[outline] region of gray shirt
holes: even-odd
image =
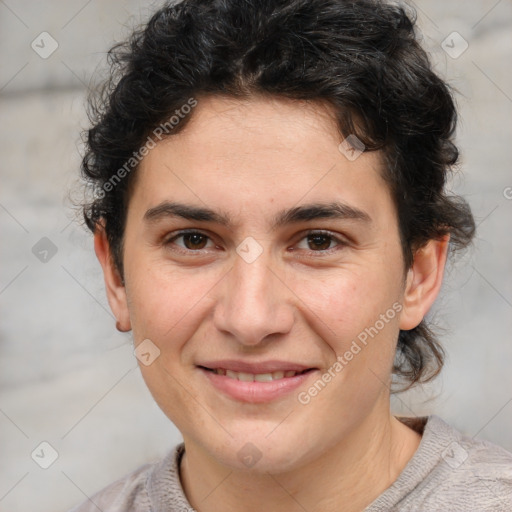
[[[397,418],[423,435],[422,439],[415,453],[393,484],[389,487],[366,508],[363,512],[388,512],[392,511],[409,512],[512,512],[512,454],[500,447],[486,441],[466,437],[435,415],[419,418]],[[179,464],[184,451],[184,444],[179,444],[160,462],[143,466],[109,486],[70,512],[127,512],[195,512],[187,500],[180,482],[179,473]]]

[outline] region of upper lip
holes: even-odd
[[[314,368],[314,367],[297,363],[275,360],[262,361],[262,362],[249,363],[245,361],[235,360],[217,360],[215,361],[206,361],[199,364],[196,366],[204,367],[211,370],[220,369],[230,370],[232,371],[256,374],[269,373],[280,371],[294,371],[299,372]]]

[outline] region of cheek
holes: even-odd
[[[380,317],[390,310],[386,318],[386,329],[379,329],[387,331],[389,325],[398,324],[398,319],[393,306],[400,298],[400,288],[396,279],[390,279],[390,272],[386,273],[384,268],[369,269],[367,265],[348,269],[341,268],[332,272],[328,279],[314,279],[303,281],[299,293],[301,297],[306,297],[305,302],[310,309],[318,314],[319,318],[327,324],[334,338],[333,343],[340,347],[332,347],[342,349],[347,342],[369,327],[373,326]]]
[[[183,372],[190,359],[186,352],[187,342],[195,336],[211,305],[208,292],[217,280],[191,272],[171,270],[156,261],[145,267],[140,265],[131,268],[129,296],[130,317],[132,322],[133,336],[137,343],[149,338],[160,350],[158,357],[148,366],[139,363],[142,376],[153,397],[161,409],[176,425],[183,432],[187,432],[188,424],[201,424],[202,418],[194,414],[194,409],[184,405],[190,402],[195,393],[193,387],[187,385],[186,377]]]
[[[313,280],[304,285],[301,296],[308,296],[307,304],[330,329],[323,329],[324,340],[332,350],[332,365],[330,369],[335,376],[330,392],[325,394],[324,399],[339,404],[352,404],[360,408],[365,404],[370,407],[378,393],[382,391],[384,383],[388,381],[394,358],[399,330],[400,292],[399,268],[383,261],[372,265],[368,264],[337,269],[329,278],[322,281]],[[334,367],[336,360],[339,364]]]
[[[205,309],[209,305],[208,292],[215,283],[214,277],[200,274],[191,270],[186,271],[173,269],[164,266],[156,261],[145,268],[141,266],[131,274],[131,287],[127,290],[129,298],[130,316],[135,340],[149,338],[160,347],[162,351],[177,350],[186,340],[191,337]],[[174,339],[177,343],[171,343]]]

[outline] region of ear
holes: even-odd
[[[131,326],[127,302],[126,290],[118,270],[115,265],[110,246],[103,226],[98,223],[94,235],[94,246],[96,255],[103,269],[104,278],[107,296],[110,307],[116,318],[118,331],[126,332],[131,330]]]
[[[400,330],[409,330],[415,328],[423,319],[435,300],[441,288],[448,249],[449,235],[447,235],[439,240],[431,240],[424,246],[416,251],[413,263],[411,267],[408,271],[403,299],[403,308],[400,318]]]

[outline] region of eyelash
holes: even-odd
[[[322,236],[338,244],[334,247],[329,249],[316,251],[310,250],[306,250],[306,252],[317,257],[322,257],[322,255],[329,255],[348,245],[348,243],[337,237],[328,231],[320,230],[310,230],[298,241],[300,242],[312,236]],[[174,234],[164,242],[164,245],[168,247],[172,245],[175,240],[186,235],[192,235],[196,234],[205,237],[211,241],[211,237],[200,231],[194,230],[183,230]],[[195,250],[179,248],[173,248],[172,250],[180,253],[189,255],[193,253],[200,253],[207,249],[201,249]]]

